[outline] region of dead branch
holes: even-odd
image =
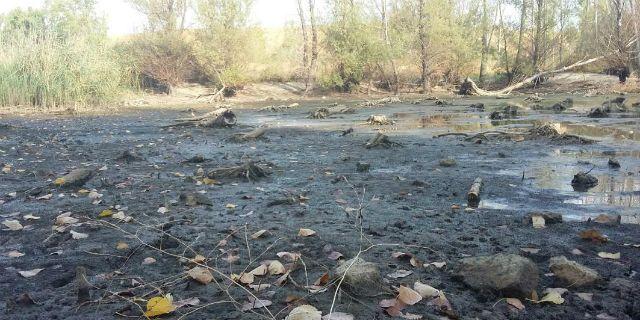
[[[564,72],[586,65],[590,64],[604,58],[604,56],[599,56],[591,59],[579,61],[571,65],[558,69],[540,72],[521,81],[498,91],[489,91],[479,88],[471,78],[467,77],[460,87],[459,92],[462,95],[492,96],[498,97],[508,95],[513,91],[521,88],[527,85],[532,84],[539,80],[541,78]]]
[[[239,143],[242,142],[253,141],[261,139],[266,139],[262,136],[267,132],[267,128],[262,127],[246,133],[238,133],[233,135],[230,139],[231,141]]]
[[[392,142],[389,138],[389,137],[379,132],[364,145],[368,149],[379,147],[381,147],[388,148],[394,146],[398,146],[401,144],[394,142]]]
[[[478,207],[478,206],[480,202],[480,194],[482,183],[482,179],[478,177],[474,181],[467,196],[468,204],[471,207]]]

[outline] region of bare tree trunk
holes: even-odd
[[[397,68],[394,59],[393,54],[391,54],[392,48],[389,36],[388,13],[387,0],[381,0],[381,15],[383,27],[383,38],[388,50],[387,52],[389,55],[389,61],[392,67],[394,83],[394,93],[397,95],[399,91],[399,78]]]
[[[302,0],[297,0],[298,8],[298,12],[300,20],[301,25],[301,29],[303,40],[303,54],[302,69],[305,73],[303,76],[305,80],[305,94],[308,89],[309,85],[309,80],[308,57],[308,39],[307,30],[303,7]]]
[[[615,14],[615,21],[614,32],[615,40],[617,49],[620,55],[620,59],[625,62],[627,61],[625,54],[626,50],[622,37],[622,19],[623,5],[622,0],[611,0],[612,8]]]
[[[636,45],[636,76],[640,78],[640,23],[638,20],[640,16],[640,0],[632,0],[633,9],[632,11],[636,17],[632,19],[634,24],[635,37]]]
[[[542,48],[542,26],[543,14],[544,0],[536,0],[537,7],[535,17],[535,31],[533,47],[532,62],[534,72],[538,72],[540,67],[539,65],[541,56]]]
[[[513,77],[512,73],[510,69],[509,61],[509,57],[507,43],[507,32],[505,32],[505,27],[504,23],[503,14],[502,1],[499,1],[498,6],[500,21],[500,27],[503,34],[504,55],[505,63],[505,69],[508,76],[508,83],[511,83]]]
[[[425,11],[425,0],[419,0],[419,27],[419,38],[421,49],[421,78],[423,93],[427,93],[429,91],[428,68],[428,50],[427,41]]]
[[[311,40],[311,61],[309,66],[309,70],[307,74],[307,86],[305,90],[305,94],[307,94],[311,88],[311,79],[315,74],[319,51],[318,50],[318,35],[316,22],[315,15],[315,0],[309,0],[309,10],[311,30],[312,39]]]
[[[513,72],[516,73],[520,72],[521,66],[521,60],[523,48],[522,49],[523,43],[524,33],[526,21],[526,13],[527,15],[526,8],[527,0],[522,0],[520,20],[519,32],[517,48],[516,56],[514,65]]]
[[[482,19],[482,45],[480,66],[479,81],[480,85],[484,84],[485,77],[486,73],[486,68],[488,51],[489,47],[488,23],[487,0],[482,0],[482,12],[483,10]]]

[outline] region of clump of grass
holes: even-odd
[[[90,16],[82,16],[74,11],[62,12],[46,8],[41,10],[21,11],[17,10],[4,17],[0,17],[0,102],[1,106],[31,106],[47,108],[101,105],[114,99],[128,81],[127,70],[122,66],[108,42],[101,22]]]

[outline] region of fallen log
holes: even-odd
[[[323,119],[335,114],[337,114],[355,113],[354,109],[345,105],[334,105],[336,106],[326,107],[320,108],[312,112],[309,118],[318,119]]]
[[[58,178],[54,181],[54,185],[65,188],[72,187],[79,187],[83,185],[91,179],[94,175],[94,171],[90,169],[80,168],[82,169],[76,169],[63,176]]]
[[[540,72],[529,77],[519,82],[498,91],[490,91],[479,88],[475,82],[471,78],[467,77],[460,87],[459,94],[464,95],[489,96],[501,97],[502,96],[508,95],[513,91],[521,88],[527,85],[535,83],[540,79],[549,76],[559,73],[565,72],[582,66],[587,65],[602,59],[605,56],[599,56],[591,59],[579,61],[571,65],[558,69]]]
[[[394,142],[392,142],[389,138],[389,137],[379,132],[364,145],[368,149],[379,147],[381,147],[388,148],[392,146],[397,146],[401,144]]]
[[[246,133],[238,133],[233,135],[230,139],[231,141],[240,143],[241,142],[254,141],[260,139],[264,139],[263,135],[267,132],[267,128],[262,127]]]
[[[174,127],[195,126],[210,128],[217,127],[229,127],[233,126],[237,123],[237,119],[235,114],[230,109],[224,108],[218,109],[200,116],[188,118],[176,119],[174,124],[163,126],[166,128]]]
[[[480,194],[482,183],[482,179],[478,177],[474,181],[468,193],[467,197],[468,205],[471,207],[477,208],[479,206],[480,200]]]

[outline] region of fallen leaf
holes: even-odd
[[[426,267],[433,266],[439,269],[440,269],[446,265],[446,262],[433,262],[431,263],[425,264],[422,266]]]
[[[577,296],[582,299],[586,301],[592,302],[593,300],[593,293],[576,293]]]
[[[57,186],[61,186],[65,184],[65,179],[63,178],[59,178],[55,179],[53,183]]]
[[[540,249],[536,248],[520,248],[521,251],[533,254],[538,254],[536,253],[540,252]]]
[[[541,300],[535,301],[535,303],[545,303],[545,302],[557,304],[561,304],[565,302],[565,301],[557,291],[552,291],[545,295]]]
[[[354,320],[354,316],[353,315],[341,312],[334,312],[321,317],[322,320]]]
[[[40,218],[40,217],[32,215],[33,214],[28,214],[23,216],[23,218],[26,220],[39,220]]]
[[[130,222],[133,218],[130,216],[126,216],[124,212],[122,211],[120,211],[112,215],[112,218],[119,220],[123,222]]]
[[[600,252],[599,251],[598,256],[605,259],[619,260],[621,256],[620,252],[616,253]]]
[[[440,291],[426,284],[424,284],[418,281],[417,280],[414,284],[414,290],[419,293],[421,297],[427,299],[439,296]]]
[[[153,317],[162,315],[167,314],[172,312],[177,308],[173,304],[173,299],[170,293],[164,296],[160,296],[151,298],[147,303],[146,309],[144,315],[148,317]]]
[[[192,298],[184,299],[173,303],[173,306],[177,309],[186,306],[196,306],[200,304],[200,302],[199,298],[195,297]]]
[[[601,214],[599,215],[593,219],[594,222],[604,224],[611,224],[620,222],[621,216],[619,215],[613,215]]]
[[[241,310],[244,312],[252,309],[265,308],[273,304],[270,300],[266,300],[256,299],[250,298],[250,301],[244,303],[242,306]]]
[[[290,272],[291,271],[287,271],[286,273],[277,279],[275,283],[277,286],[281,286],[285,283],[289,276]]]
[[[286,270],[283,264],[277,260],[274,260],[270,262],[268,267],[268,271],[270,275],[278,275],[283,274],[287,271]]]
[[[126,243],[121,241],[116,244],[116,249],[119,250],[125,250],[129,249],[129,245]]]
[[[515,298],[507,298],[506,301],[508,304],[514,307],[519,310],[524,310],[525,308],[525,307],[521,301],[519,299]]]
[[[84,233],[76,232],[77,231],[70,230],[70,232],[72,236],[72,238],[76,240],[88,238],[89,235]]]
[[[392,273],[388,274],[387,277],[395,279],[402,278],[406,277],[414,273],[412,272],[414,271],[402,270],[397,270]]]
[[[213,279],[213,277],[211,273],[208,269],[201,267],[197,266],[186,272],[188,276],[202,284],[206,284],[210,283]]]
[[[403,303],[407,305],[413,305],[422,300],[422,296],[417,292],[410,288],[404,286],[400,286],[398,290],[398,295],[397,299]]]
[[[197,254],[194,258],[190,260],[193,263],[203,263],[206,259],[205,257],[199,254]]]
[[[256,232],[251,235],[251,238],[254,239],[260,238],[263,234],[267,232],[267,230],[263,229],[264,230],[260,230]]]
[[[604,236],[597,230],[593,229],[588,229],[590,230],[585,230],[581,232],[579,234],[582,239],[586,240],[590,240],[598,242],[607,242],[608,238]]]
[[[258,292],[262,291],[271,287],[271,284],[261,284],[257,285],[249,285],[249,287],[257,292]]]
[[[571,252],[572,254],[577,255],[583,255],[583,252],[580,250],[576,248],[577,249],[573,249]]]
[[[228,209],[235,209],[237,206],[234,204],[229,203],[224,206]]]
[[[293,309],[285,319],[286,320],[321,320],[322,313],[314,307],[310,305],[302,305]]]
[[[299,231],[298,236],[305,237],[307,237],[315,235],[317,233],[314,230],[302,228]]]
[[[48,200],[52,199],[53,195],[54,194],[49,193],[49,194],[44,195],[36,198],[36,200]]]
[[[329,282],[330,278],[330,277],[328,273],[324,273],[322,276],[317,279],[314,283],[315,286],[324,286]]]
[[[156,262],[156,259],[152,257],[146,257],[144,260],[143,258],[142,265],[148,265],[152,264]]]
[[[538,215],[534,215],[531,217],[532,221],[533,227],[537,229],[546,227],[545,226],[545,221],[544,217]]]
[[[15,250],[14,250],[7,253],[6,254],[8,257],[15,258],[24,256],[25,254]]]
[[[263,276],[267,274],[268,272],[268,266],[263,264],[261,264],[261,265],[250,271],[249,273],[255,276]]]
[[[453,310],[452,306],[446,297],[444,293],[445,292],[440,291],[438,296],[435,298],[429,301],[429,305],[430,304],[437,306],[441,311],[452,312],[453,312]]]
[[[101,211],[99,215],[97,215],[101,218],[109,217],[113,215],[113,211],[109,209],[104,209],[106,210]]]
[[[249,273],[242,273],[241,275],[237,277],[238,281],[239,281],[244,284],[252,284],[255,280],[255,278],[253,274]]]
[[[169,211],[166,207],[162,206],[164,207],[159,207],[157,211],[158,213],[163,214],[167,213]]]
[[[55,224],[59,226],[67,225],[70,224],[74,224],[80,221],[77,218],[71,217],[71,212],[67,212],[57,216],[56,219]]]
[[[301,253],[282,252],[278,252],[277,255],[280,258],[285,258],[290,261],[293,262],[294,262],[301,258]]]
[[[34,276],[41,272],[41,271],[45,269],[31,269],[33,270],[22,271],[18,271],[20,275],[26,278],[29,278]]]
[[[9,229],[7,230],[14,231],[18,231],[23,229],[24,228],[18,220],[6,220],[1,223]]]
[[[328,256],[329,259],[334,261],[344,257],[342,253],[336,251],[332,251]]]

